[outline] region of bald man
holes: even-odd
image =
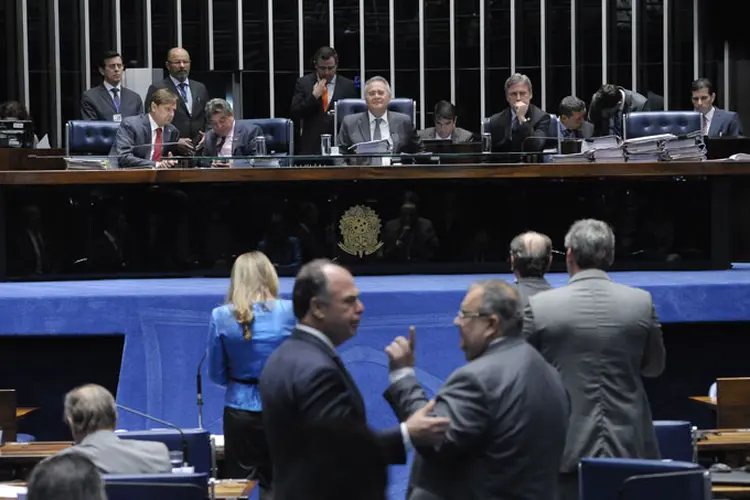
[[[510,243],[510,259],[511,269],[515,276],[515,286],[520,296],[519,304],[523,309],[528,305],[530,297],[538,293],[552,288],[544,277],[545,273],[549,270],[552,258],[552,245],[549,236],[536,232],[530,231],[519,234]]]
[[[191,61],[189,53],[183,48],[171,48],[167,55],[166,66],[169,73],[168,77],[161,81],[155,82],[150,86],[146,96],[145,105],[148,110],[152,95],[157,89],[166,88],[179,97],[178,103],[172,123],[180,131],[180,153],[185,154],[192,154],[200,144],[207,126],[205,107],[210,98],[208,91],[204,84],[189,78],[191,67]]]

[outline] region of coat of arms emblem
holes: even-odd
[[[375,211],[369,207],[361,205],[355,205],[347,210],[341,217],[339,224],[342,240],[338,245],[343,251],[351,255],[361,258],[368,256],[376,252],[383,246],[383,242],[378,241],[381,228],[381,220]]]

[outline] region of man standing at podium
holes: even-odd
[[[99,65],[99,71],[104,80],[102,84],[87,90],[83,95],[81,101],[81,118],[86,120],[114,121],[119,122],[128,117],[140,115],[144,113],[143,101],[137,93],[122,86],[122,81],[124,74],[124,66],[120,54],[114,51],[108,51],[102,58]]]
[[[336,100],[351,98],[360,98],[360,94],[352,80],[337,74],[339,60],[337,52],[331,47],[320,47],[312,59],[316,71],[298,79],[295,87],[291,107],[291,115],[301,133],[297,150],[301,154],[320,154],[320,134],[333,134],[334,126],[334,118],[333,113]]]

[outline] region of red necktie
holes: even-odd
[[[153,150],[152,159],[155,163],[161,161],[162,155],[162,127],[156,129],[156,136]]]
[[[322,96],[322,103],[324,112],[327,112],[328,108],[328,92],[327,85]]]

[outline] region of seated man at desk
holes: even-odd
[[[692,82],[692,101],[695,110],[703,115],[703,135],[710,137],[738,137],[743,135],[742,127],[738,116],[736,112],[720,109],[714,106],[716,95],[713,85],[707,78],[699,78]]]
[[[206,115],[212,127],[205,137],[204,146],[204,155],[208,159],[204,162],[204,166],[219,167],[229,167],[232,160],[234,166],[251,166],[251,162],[247,159],[229,160],[223,160],[211,159],[211,157],[231,157],[235,156],[242,157],[256,155],[256,139],[264,134],[258,125],[236,122],[232,107],[225,99],[215,98],[209,101],[206,106]]]
[[[125,118],[118,129],[113,145],[110,151],[110,157],[113,161],[113,167],[125,168],[136,167],[168,168],[175,165],[177,161],[168,159],[176,149],[179,139],[179,131],[172,123],[177,103],[177,95],[166,89],[159,89],[153,93],[147,114]]]
[[[590,122],[586,121],[586,107],[585,102],[574,96],[568,96],[563,98],[559,106],[559,114],[560,118],[558,131],[560,139],[564,140],[571,139],[588,139],[592,137],[594,132],[594,126]]]
[[[384,77],[376,76],[367,81],[365,85],[365,94],[368,110],[364,112],[351,115],[344,117],[338,136],[338,146],[344,148],[350,148],[357,143],[380,140],[387,140],[389,144],[389,150],[393,153],[417,153],[421,147],[419,137],[412,122],[412,118],[402,113],[388,111],[388,104],[392,97],[392,91],[388,82]]]
[[[114,432],[117,422],[117,408],[112,394],[102,386],[91,384],[79,387],[66,394],[64,402],[64,417],[76,444],[72,447],[65,449],[61,453],[78,453],[90,459],[102,474],[138,474],[172,472],[168,449],[164,443],[156,442],[120,439]]]
[[[515,73],[506,80],[504,88],[509,107],[489,118],[488,131],[491,135],[493,152],[529,152],[542,151],[547,144],[549,132],[550,117],[547,113],[530,102],[533,97],[532,83],[529,78],[523,74]]]
[[[424,140],[432,140],[437,139],[450,140],[454,143],[472,142],[474,136],[472,132],[456,126],[457,119],[455,106],[452,103],[442,100],[437,102],[434,108],[434,127],[430,127],[423,130],[419,131],[420,138]]]

